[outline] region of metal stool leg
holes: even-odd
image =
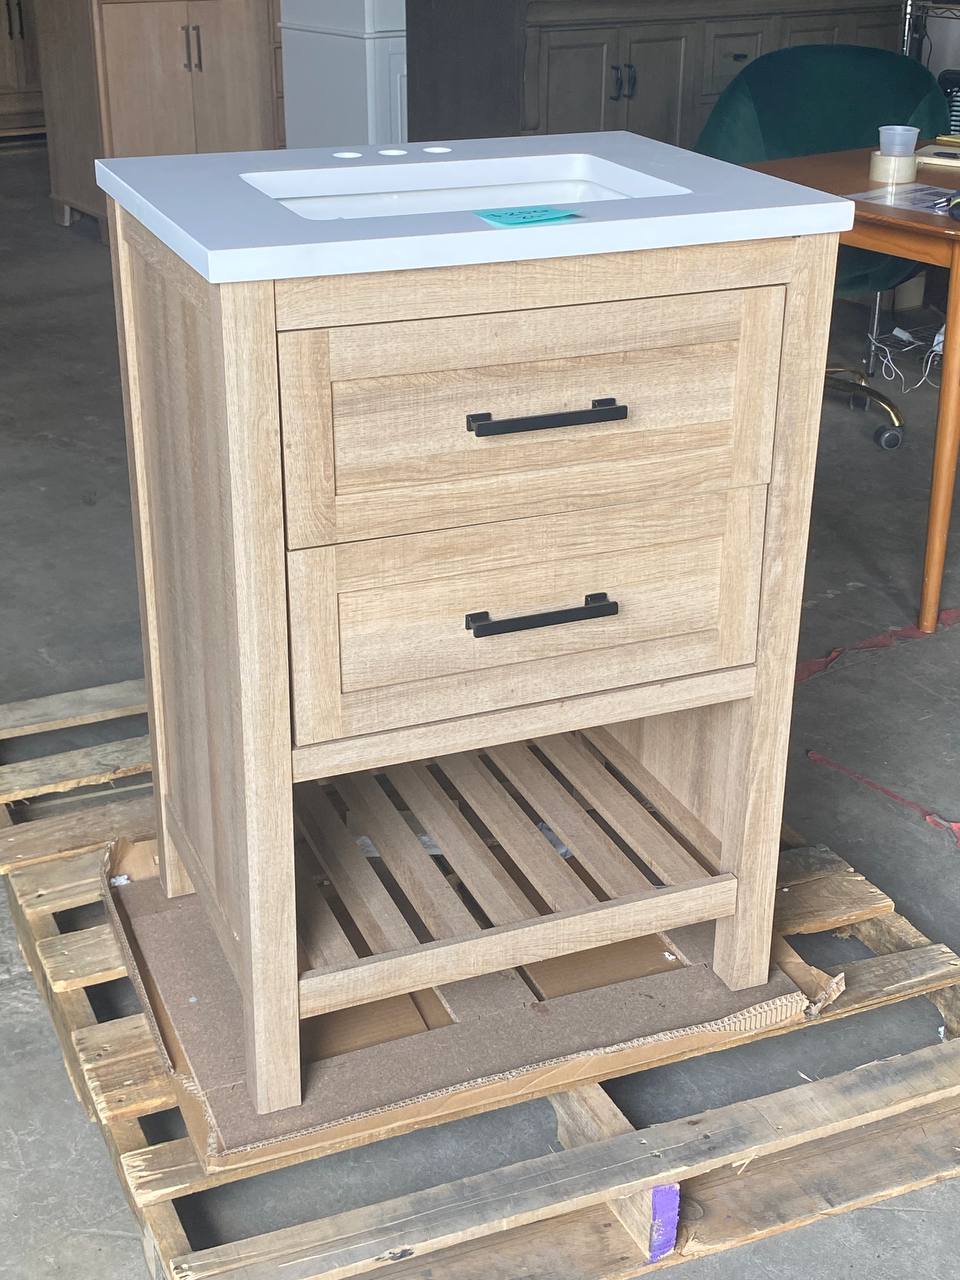
[[[868,333],[867,348],[863,362],[868,377],[873,377],[876,371],[877,361],[877,356],[875,344],[879,334],[882,294],[878,291],[873,300],[870,325]]]

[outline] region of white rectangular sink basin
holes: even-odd
[[[626,132],[406,143],[382,148],[366,146],[259,152],[119,158],[96,162],[97,182],[120,206],[213,283],[326,277],[621,252],[842,231],[852,226],[852,203]]]
[[[377,164],[329,170],[308,169],[246,173],[239,175],[257,189],[304,218],[316,220],[426,214],[524,207],[533,205],[572,206],[600,201],[688,195],[691,189],[586,153],[439,161],[398,165]]]

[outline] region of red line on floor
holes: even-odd
[[[922,632],[914,624],[899,628],[893,628],[850,645],[834,648],[824,657],[802,660],[797,663],[795,682],[800,684],[830,668],[845,653],[889,648],[902,641],[928,638],[931,633]],[[941,610],[938,620],[938,629],[947,629],[960,623],[960,608]]]
[[[928,809],[918,802],[902,795],[845,765],[811,749],[807,754],[807,758],[813,763],[829,768],[883,795],[917,814],[926,823],[936,829],[950,832],[958,848],[960,848],[960,821],[951,821]]]

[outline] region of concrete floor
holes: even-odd
[[[958,703],[960,699],[960,627],[886,647],[855,649],[859,642],[913,621],[919,577],[936,394],[925,389],[904,398],[910,441],[899,453],[882,454],[870,440],[876,420],[830,400],[825,410],[801,640],[803,658],[847,649],[828,670],[797,686],[786,818],[812,841],[826,841],[882,887],[929,936],[960,950],[960,848],[951,833],[923,821],[914,809],[808,757],[812,750],[949,820],[960,818]],[[36,150],[0,154],[0,700],[5,701],[133,677],[141,663],[108,254],[88,221],[64,231],[49,218],[44,152]],[[63,1071],[57,1043],[4,916],[0,922],[0,1277],[34,1280],[132,1280],[144,1273],[139,1238],[95,1129],[84,1121]],[[255,1187],[231,1186],[186,1209],[197,1246],[362,1203],[541,1153],[555,1139],[545,1104],[532,1104],[259,1179]],[[621,1081],[611,1090],[637,1123],[646,1123],[825,1075],[936,1040],[939,1018],[928,1001],[913,1003]],[[935,1280],[955,1275],[955,1226],[960,1208],[960,1182],[951,1182],[686,1267],[685,1280],[775,1275],[782,1280],[901,1279],[908,1271]],[[834,355],[856,361],[863,310],[841,305],[835,322]],[[954,549],[943,604],[960,607],[960,566]],[[832,943],[833,958],[856,953],[851,944]]]

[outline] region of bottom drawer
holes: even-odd
[[[754,661],[766,488],[760,486],[678,500],[632,504],[590,511],[295,551],[288,558],[294,726],[297,745],[544,701]]]

